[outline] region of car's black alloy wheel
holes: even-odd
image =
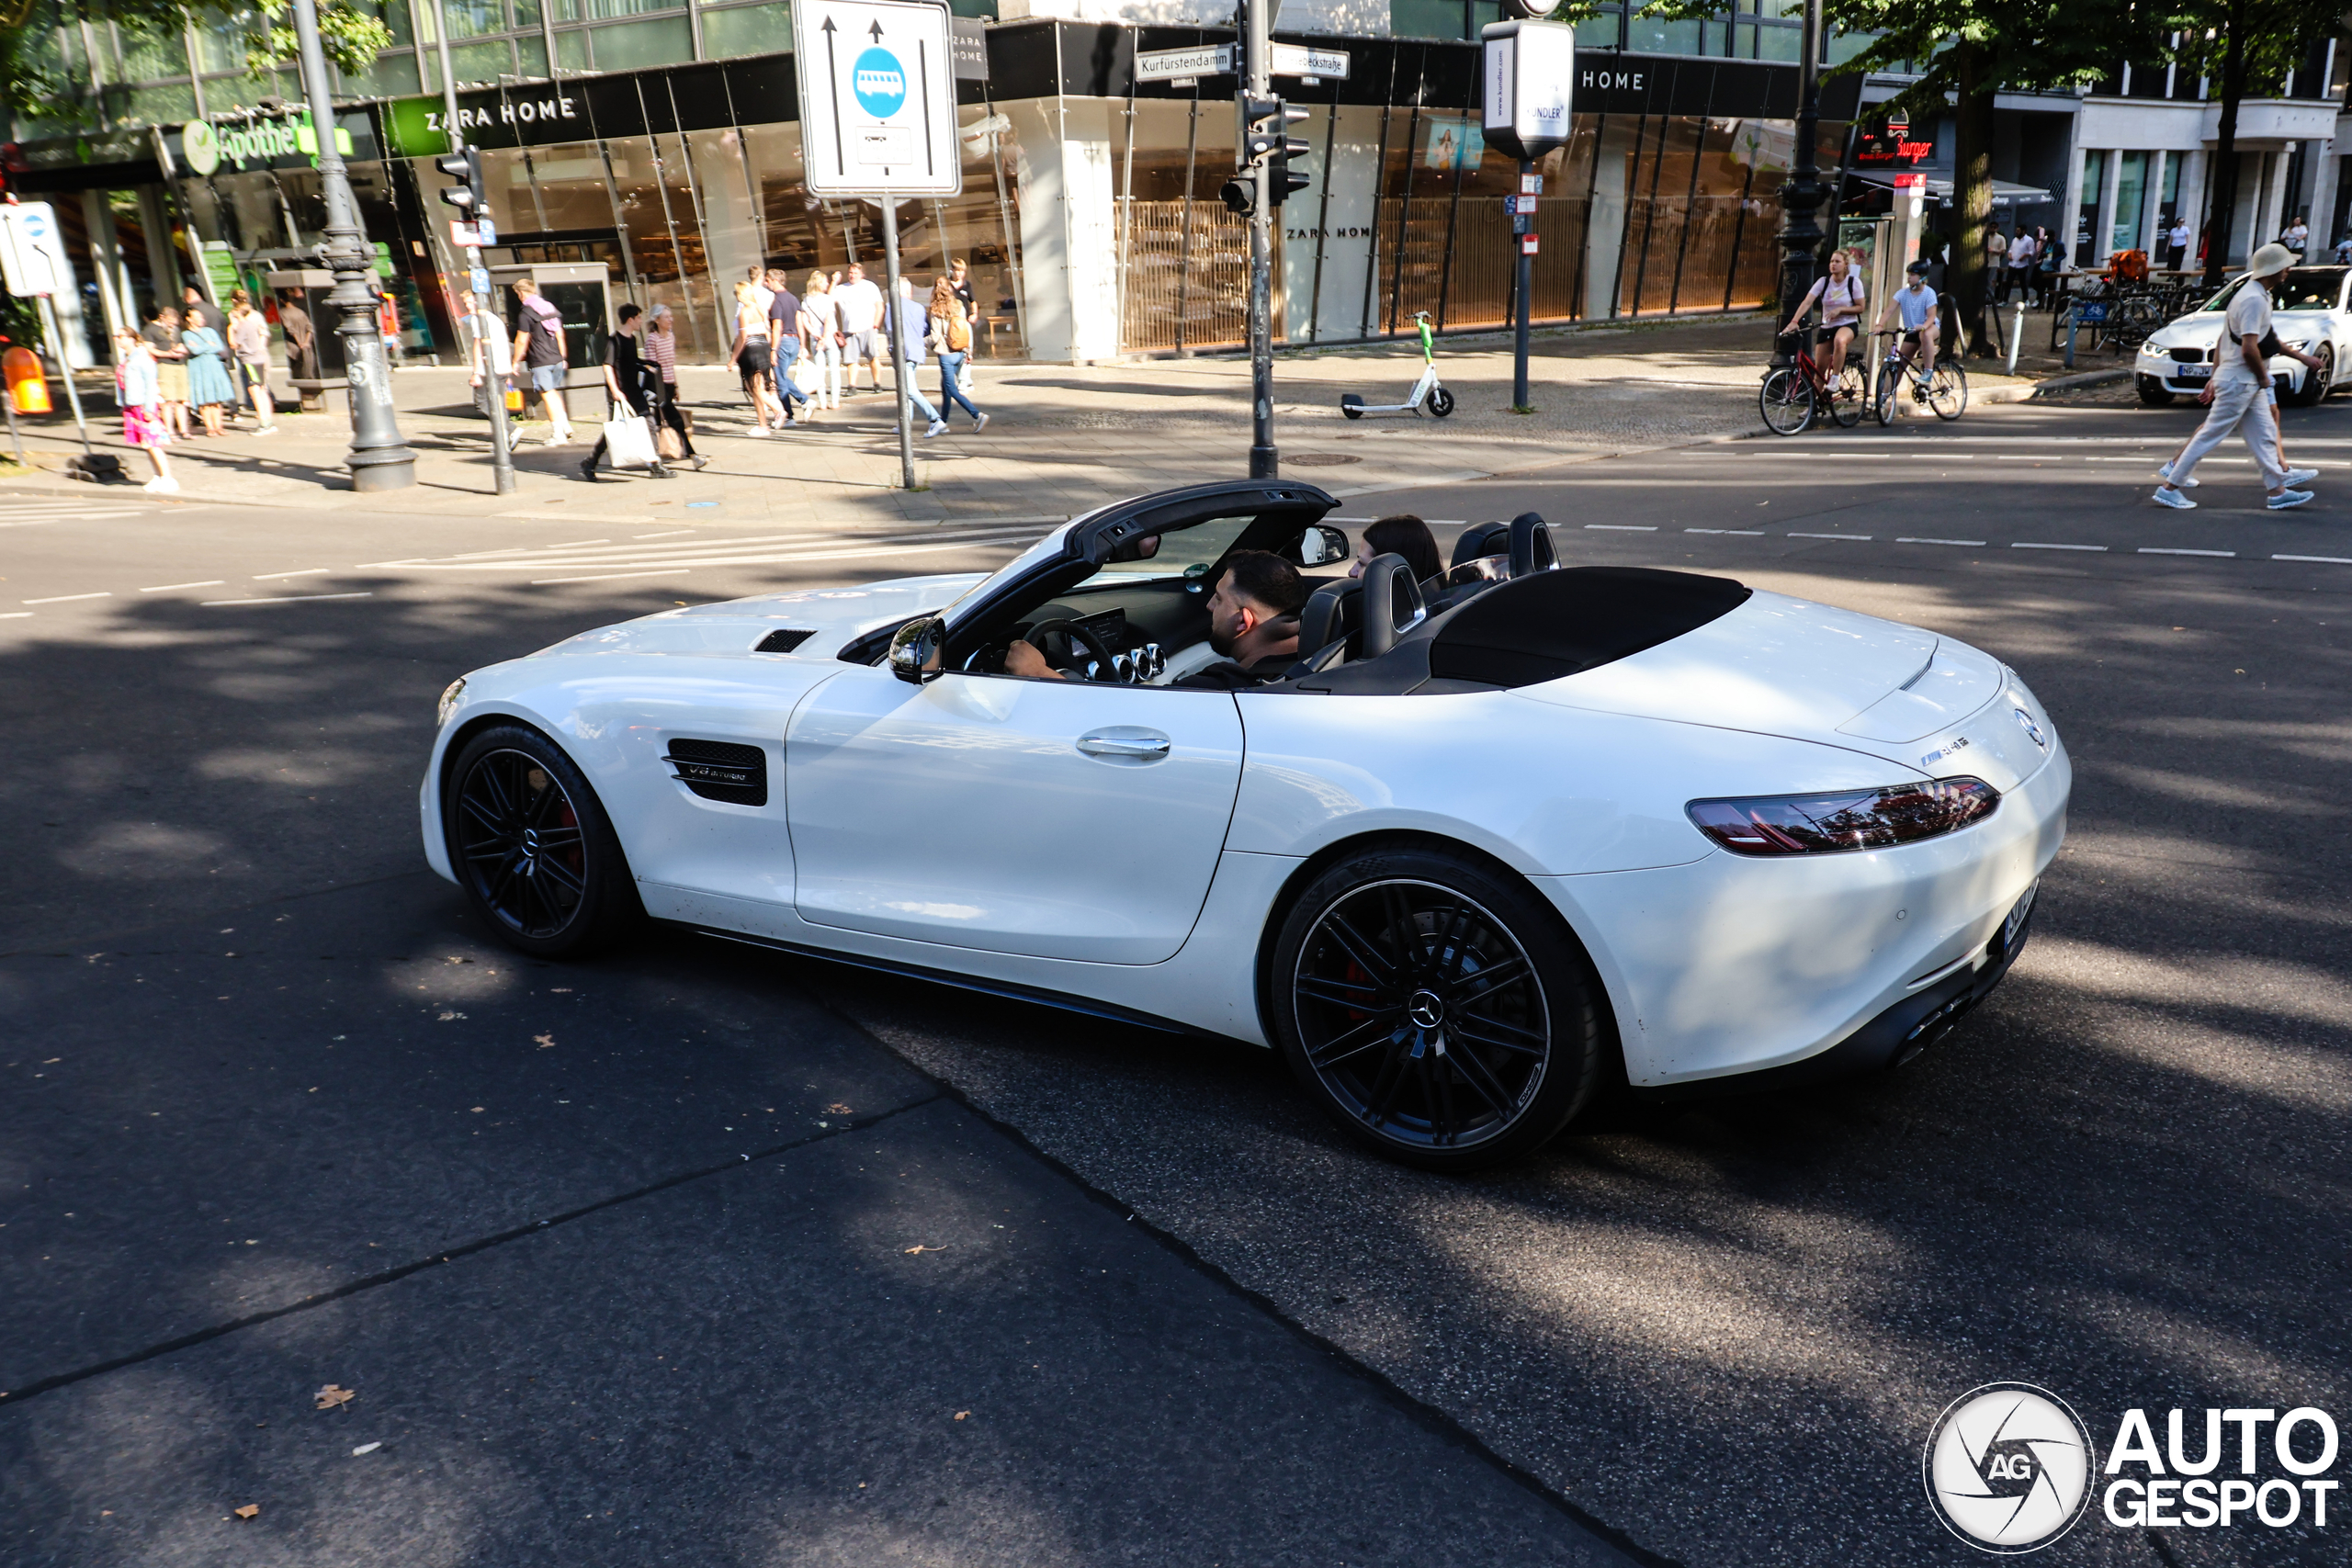
[[[622,932],[640,910],[615,835],[592,791],[571,760],[545,736],[518,726],[502,726],[473,736],[450,769],[445,809],[450,863],[477,908],[508,943],[543,957],[573,957],[605,944]]]
[[[1273,984],[1277,1030],[1296,1075],[1342,1126],[1384,1154],[1431,1168],[1466,1169],[1514,1157],[1546,1141],[1586,1102],[1600,1078],[1601,1032],[1589,963],[1557,915],[1521,882],[1465,857],[1422,850],[1375,850],[1351,858],[1319,876],[1292,908],[1276,946]]]

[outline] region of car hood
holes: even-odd
[[[810,632],[787,657],[830,659],[855,637],[919,614],[938,611],[983,580],[986,574],[964,573],[892,580],[853,587],[779,592],[671,610],[582,633],[547,648],[532,657],[611,653],[751,656],[763,639],[782,629]]]
[[[1731,613],[1671,640],[1578,674],[1520,689],[1520,695],[1559,705],[1810,740],[1870,753],[1934,777],[1973,773],[2006,790],[2038,769],[2049,747],[2030,738],[2030,726],[2052,733],[2037,703],[1996,660],[1965,644],[1922,629],[1759,590]],[[2020,723],[1996,702],[2006,694],[2028,721]]]
[[[2176,320],[2148,336],[2144,346],[2159,352],[2176,347],[2211,350],[2221,337],[2224,318],[2221,312],[2201,312]],[[2331,312],[2324,310],[2274,311],[2272,327],[2285,340],[2331,332]]]

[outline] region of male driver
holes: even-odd
[[[2209,415],[2177,459],[2158,470],[2164,481],[2153,497],[2159,504],[2184,511],[2197,506],[2183,491],[2196,483],[2192,476],[2196,465],[2233,431],[2242,434],[2262,475],[2270,510],[2285,510],[2309,503],[2313,492],[2288,488],[2286,472],[2278,466],[2278,441],[2270,412],[2270,373],[2261,345],[2271,326],[2271,290],[2294,264],[2294,256],[2284,245],[2275,243],[2262,245],[2250,260],[2247,275],[2227,306]]]
[[[1906,287],[1894,292],[1877,329],[1884,333],[1889,319],[1899,319],[1903,331],[1900,357],[1907,367],[1916,350],[1920,354],[1920,373],[1923,378],[1933,369],[1939,330],[1937,295],[1928,283],[1930,264],[1923,258],[1908,264]]]
[[[1207,604],[1210,620],[1207,641],[1223,660],[1168,684],[1182,688],[1233,689],[1281,679],[1297,657],[1298,615],[1306,599],[1306,588],[1294,564],[1268,552],[1245,550],[1232,554]],[[1006,674],[1062,680],[1038,649],[1025,640],[1014,640],[1004,661]]]
[[[861,360],[870,367],[872,389],[879,392],[879,367],[888,355],[888,344],[880,331],[885,303],[881,288],[866,278],[862,266],[854,263],[848,269],[847,279],[832,290],[840,321],[839,330],[845,339],[842,350],[848,390],[854,391],[856,370]]]

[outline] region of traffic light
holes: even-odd
[[[440,191],[440,200],[460,210],[470,220],[479,220],[487,210],[487,193],[483,179],[481,152],[469,147],[436,159],[436,167],[445,176],[463,181],[462,185],[445,187]]]
[[[1281,135],[1279,147],[1271,159],[1268,178],[1269,201],[1271,206],[1280,208],[1290,194],[1305,188],[1312,183],[1308,176],[1293,171],[1290,165],[1291,159],[1308,157],[1312,152],[1311,144],[1304,140]],[[1285,109],[1284,121],[1306,118],[1306,110]]]
[[[1254,210],[1257,183],[1250,172],[1263,164],[1268,170],[1269,207],[1280,207],[1289,195],[1311,184],[1307,176],[1291,172],[1288,160],[1310,155],[1312,144],[1287,135],[1288,125],[1308,118],[1308,111],[1290,107],[1280,97],[1260,98],[1244,96],[1241,102],[1242,132],[1238,161],[1242,173],[1221,187],[1220,196],[1230,210],[1246,216]]]
[[[1254,167],[1276,154],[1282,143],[1283,129],[1292,113],[1281,98],[1256,98],[1245,96],[1242,101],[1243,137],[1238,162],[1244,167]]]

